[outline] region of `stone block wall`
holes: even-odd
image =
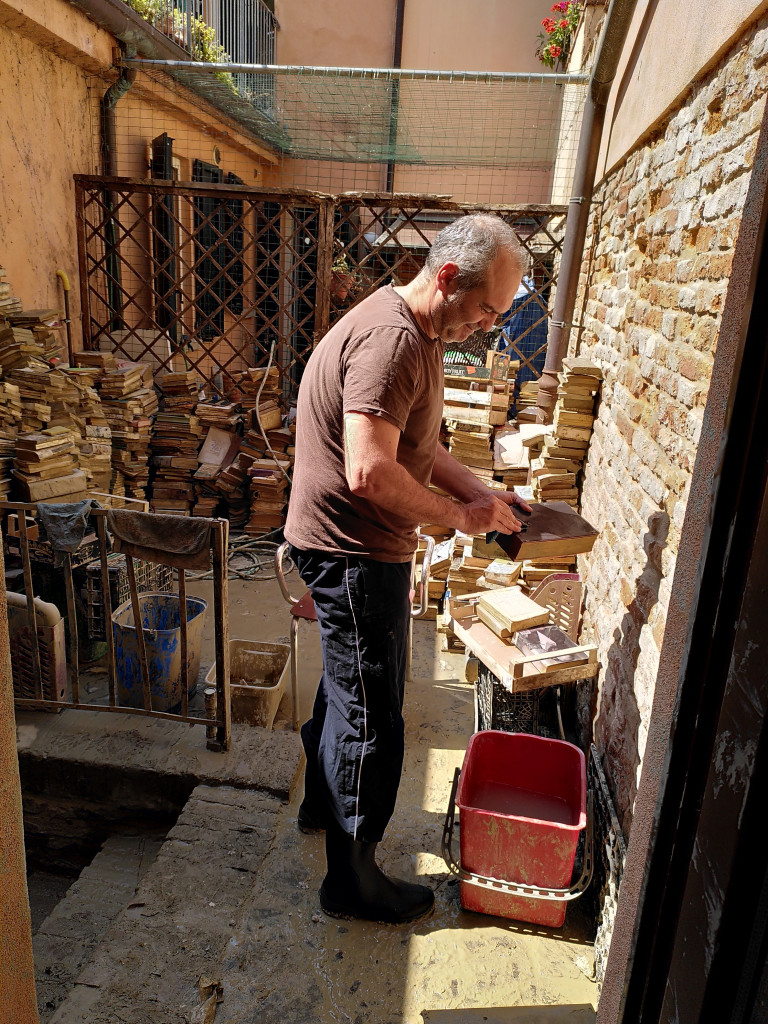
[[[587,245],[577,306],[583,329],[576,343],[577,354],[595,359],[604,368],[605,378],[586,469],[582,500],[582,513],[600,529],[599,540],[580,566],[587,590],[583,638],[597,642],[601,664],[594,739],[601,752],[621,824],[628,836],[646,740],[674,568],[732,260],[768,91],[768,18],[762,18],[688,95],[683,105],[601,185]]]

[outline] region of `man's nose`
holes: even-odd
[[[483,331],[488,333],[498,320],[498,314],[494,313],[483,313],[480,323]]]

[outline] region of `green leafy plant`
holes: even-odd
[[[127,4],[143,18],[157,27],[166,34],[183,40],[186,36],[187,18],[186,12],[177,9],[171,0],[124,0]],[[199,61],[209,63],[229,63],[230,58],[224,47],[217,42],[215,29],[206,23],[202,18],[196,16],[191,18],[191,27],[190,52],[193,58]],[[214,76],[230,88],[233,92],[237,91],[232,75],[226,72],[215,72]]]
[[[542,24],[544,31],[538,35],[539,43],[535,54],[541,62],[554,70],[561,70],[567,66],[572,40],[581,16],[582,6],[580,0],[562,0],[553,4],[551,11],[552,16],[543,19]]]

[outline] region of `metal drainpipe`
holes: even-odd
[[[107,90],[101,100],[102,172],[105,177],[117,177],[117,142],[115,108],[120,99],[130,90],[137,76],[137,71],[132,68],[122,68],[119,77]],[[122,311],[123,307],[119,250],[119,245],[114,217],[110,216],[105,226],[106,262],[108,277],[108,304],[111,316],[110,325],[112,330],[119,330],[122,326]],[[115,206],[115,193],[107,189],[104,193],[105,206],[111,213]],[[130,45],[124,47],[124,56],[130,59],[136,56],[136,49]]]
[[[590,78],[582,124],[571,198],[569,202],[565,234],[556,294],[549,334],[545,366],[539,382],[537,418],[540,423],[550,423],[553,418],[558,382],[557,376],[568,348],[593,191],[607,102],[636,5],[636,0],[611,0],[595,63]]]
[[[393,68],[401,68],[404,21],[405,0],[397,0],[393,62]],[[392,87],[390,110],[390,122],[389,139],[390,151],[395,146],[397,137],[397,123],[399,111],[399,82],[394,78],[391,83]],[[385,190],[390,193],[393,191],[395,167],[395,161],[391,160],[387,163],[386,182]]]
[[[136,69],[123,67],[120,72],[118,79],[108,88],[101,101],[102,157],[102,173],[107,177],[117,176],[117,152],[115,108],[120,99],[128,92],[136,80],[137,74]],[[128,59],[133,59],[137,56],[134,46],[125,46],[123,56]]]

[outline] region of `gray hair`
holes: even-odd
[[[493,214],[478,213],[461,216],[441,230],[434,240],[426,258],[423,272],[432,280],[444,264],[451,262],[460,267],[456,281],[460,291],[467,291],[480,285],[484,279],[490,266],[501,251],[506,250],[524,274],[528,268],[529,258],[516,233],[504,220]]]

